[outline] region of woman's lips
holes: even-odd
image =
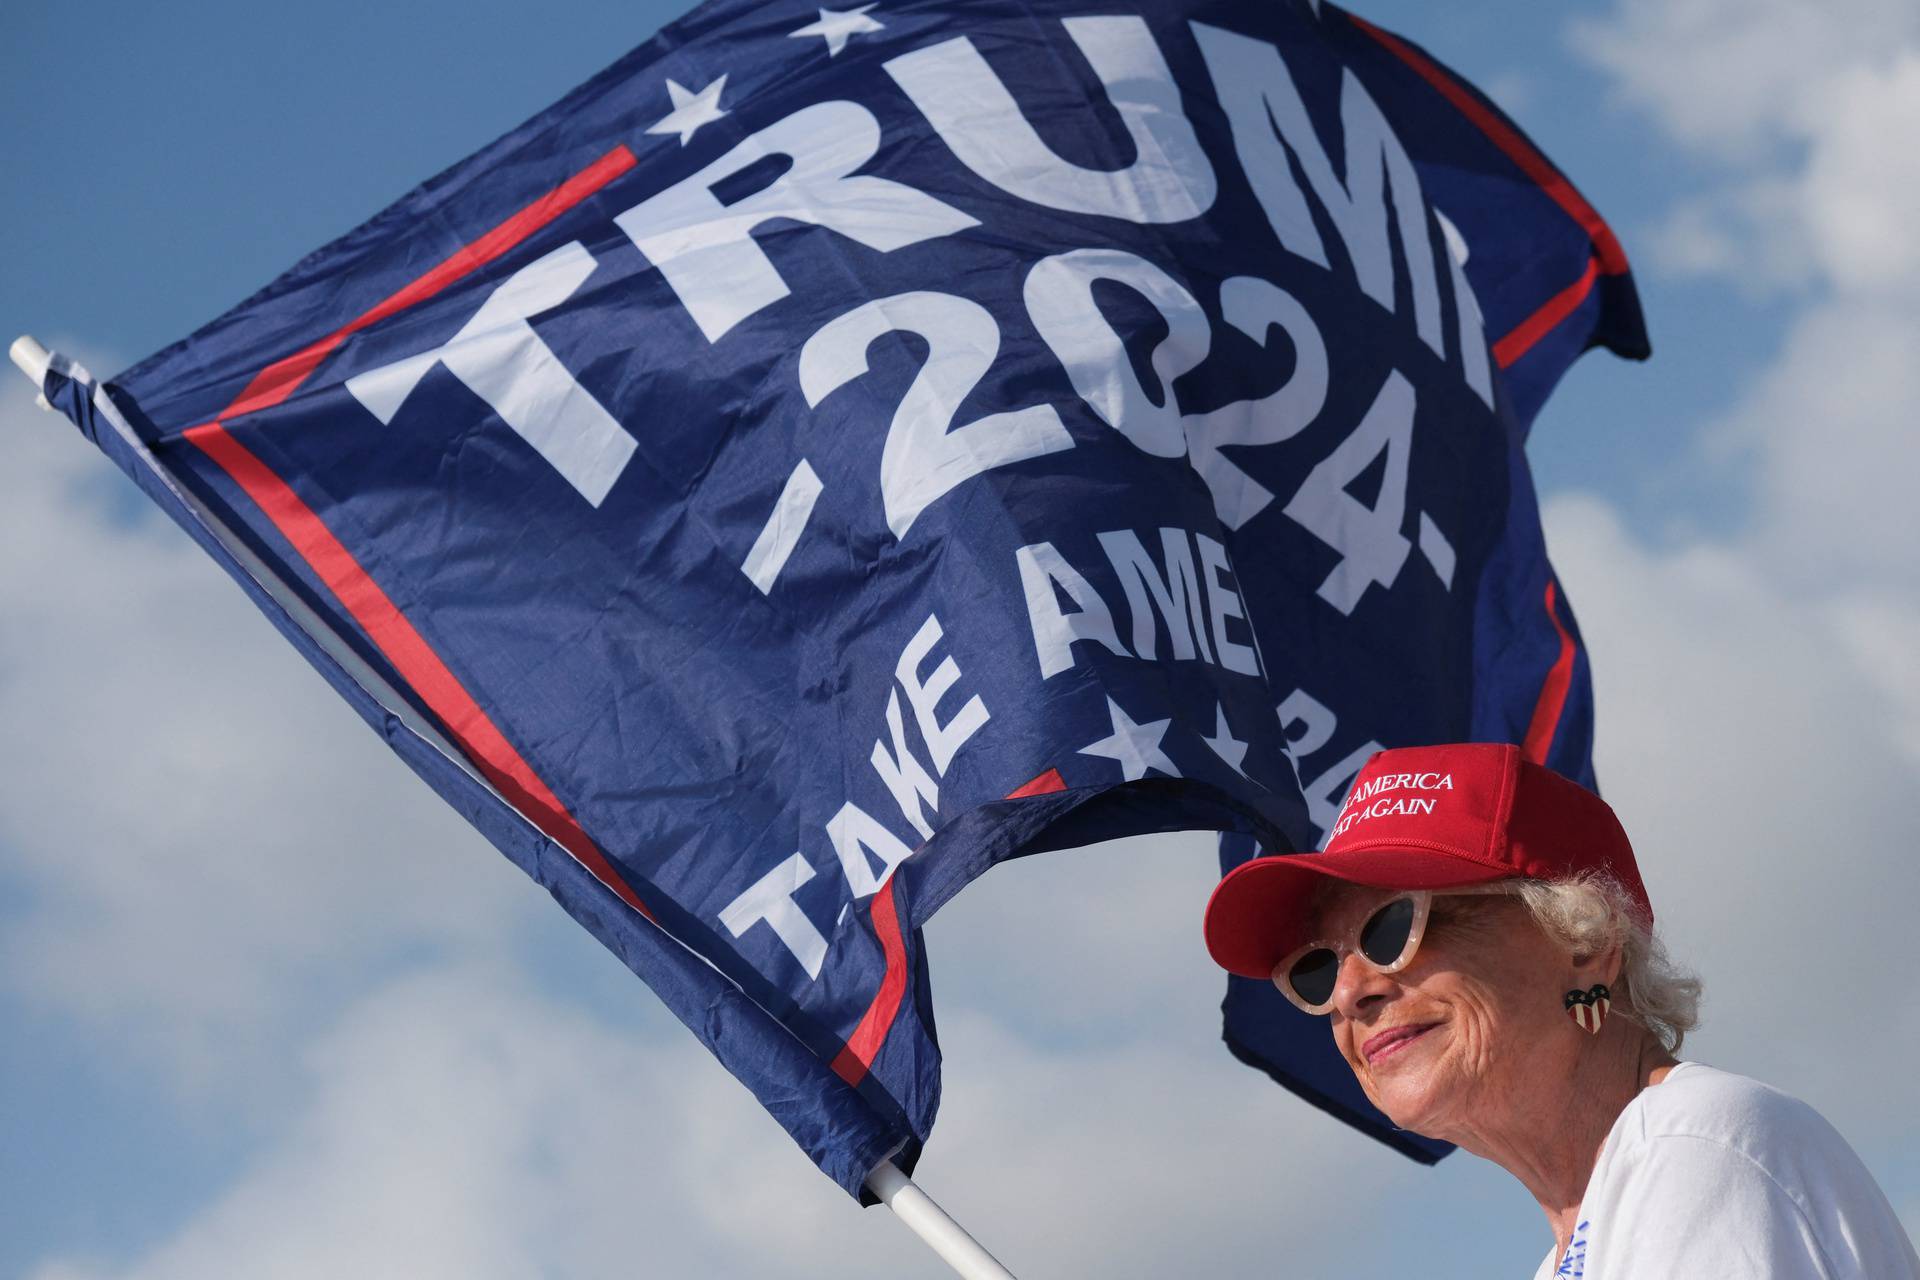
[[[1362,1045],[1362,1055],[1367,1062],[1371,1064],[1399,1052],[1434,1028],[1438,1023],[1395,1026],[1370,1038]]]

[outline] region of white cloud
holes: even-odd
[[[1789,285],[1797,305],[1760,377],[1699,432],[1706,466],[1726,463],[1729,450],[1754,466],[1749,518],[1753,553],[1792,586],[1801,609],[1865,592],[1889,602],[1853,616],[1884,617],[1920,602],[1920,511],[1909,490],[1920,469],[1920,436],[1911,428],[1920,382],[1920,164],[1920,8],[1907,0],[1860,0],[1842,10],[1778,0],[1619,0],[1609,11],[1574,24],[1576,48],[1612,76],[1616,92],[1704,165],[1706,188],[1675,201],[1655,238],[1657,267],[1717,278],[1743,293]]]
[[[400,980],[370,994],[304,1052],[305,1081],[283,1136],[222,1195],[164,1241],[124,1268],[49,1261],[39,1273],[44,1280],[113,1275],[129,1280],[184,1280],[214,1275],[414,1280],[627,1275],[743,1276],[764,1273],[773,1241],[755,1227],[764,1207],[779,1221],[843,1203],[842,1220],[858,1211],[789,1148],[787,1188],[800,1192],[794,1207],[756,1205],[751,1183],[713,1160],[740,1151],[737,1131],[752,1109],[747,1097],[691,1039],[677,1034],[662,1044],[621,1032],[535,996],[509,971],[481,966],[447,968]],[[878,1252],[899,1262],[898,1242],[878,1240]],[[769,1154],[765,1133],[752,1155]]]
[[[1920,814],[1904,801],[1920,779],[1920,765],[1903,749],[1910,726],[1887,701],[1870,665],[1836,638],[1836,628],[1862,621],[1778,585],[1763,554],[1727,544],[1654,551],[1638,542],[1603,502],[1565,495],[1547,504],[1548,536],[1592,654],[1598,715],[1596,762],[1601,782],[1634,839],[1664,932],[1679,958],[1698,967],[1707,983],[1707,1026],[1689,1050],[1799,1093],[1827,1113],[1858,1146],[1883,1163],[1920,1142],[1920,1117],[1895,1102],[1909,1094],[1907,1052],[1881,1048],[1920,1045],[1920,1013],[1898,954],[1903,904],[1920,896]]]
[[[1916,21],[1901,45],[1852,62],[1840,69],[1803,128],[1810,145],[1801,190],[1808,233],[1828,277],[1840,291],[1903,299],[1913,306],[1912,288],[1920,279],[1920,241],[1912,231],[1920,221],[1920,149],[1912,144],[1920,125],[1920,21]]]
[[[1770,174],[1731,180],[1702,193],[1677,200],[1648,230],[1644,254],[1658,270],[1680,277],[1719,277],[1747,299],[1760,299],[1785,291],[1802,289],[1816,282],[1816,260],[1798,215],[1802,193],[1798,184]]]
[[[1912,307],[1920,271],[1920,247],[1910,231],[1920,217],[1920,155],[1908,142],[1920,128],[1920,9],[1905,0],[1858,0],[1843,11],[1779,0],[1621,0],[1609,14],[1582,19],[1574,25],[1576,49],[1612,75],[1618,97],[1647,115],[1674,141],[1709,163],[1707,189],[1678,202],[1655,237],[1656,261],[1671,270],[1721,275],[1745,289],[1818,282],[1840,294],[1899,300]]]
[[[1734,446],[1757,462],[1757,486],[1751,506],[1753,533],[1774,569],[1818,594],[1867,585],[1909,593],[1920,590],[1920,505],[1913,502],[1912,485],[1920,470],[1920,434],[1913,429],[1915,404],[1920,404],[1920,302],[1836,297],[1809,307],[1791,323],[1782,348],[1762,377],[1709,429],[1714,439]]]
[[[1827,613],[1837,639],[1862,675],[1883,695],[1883,712],[1894,722],[1889,732],[1914,765],[1920,768],[1920,661],[1920,607],[1914,601],[1864,593],[1837,598]]]
[[[1802,4],[1794,0],[1620,0],[1605,13],[1581,19],[1572,26],[1576,49],[1613,75],[1619,98],[1653,115],[1681,144],[1736,160],[1765,162],[1784,138],[1812,130],[1833,103],[1834,78],[1854,66],[1873,63],[1920,36],[1920,14],[1908,0],[1854,0],[1843,9]]]
[[[1598,500],[1563,497],[1549,505],[1550,544],[1582,618],[1595,663],[1600,775],[1634,831],[1657,843],[1647,863],[1676,945],[1707,972],[1710,1022],[1700,1049],[1806,1095],[1885,1168],[1920,1143],[1920,1121],[1893,1103],[1911,1091],[1902,1065],[1920,1039],[1920,1012],[1901,978],[1899,905],[1920,889],[1920,820],[1906,801],[1920,778],[1920,686],[1912,657],[1920,640],[1920,526],[1910,488],[1920,466],[1912,406],[1920,401],[1920,246],[1920,162],[1906,140],[1920,133],[1920,9],[1905,0],[1864,0],[1841,11],[1774,0],[1625,0],[1576,25],[1576,45],[1613,77],[1617,92],[1704,165],[1708,185],[1669,213],[1659,267],[1718,278],[1739,291],[1786,284],[1794,306],[1760,378],[1689,435],[1724,475],[1752,478],[1745,529],[1725,541],[1655,549],[1634,536]]]
[[[521,878],[408,772],[277,635],[206,555],[170,526],[64,421],[33,408],[24,383],[9,382],[0,421],[9,463],[0,473],[0,698],[0,872],[27,905],[0,922],[0,977],[17,997],[84,1020],[123,1049],[158,1056],[209,1090],[244,1079],[249,1052],[273,1052],[288,1027],[314,1012],[314,999],[388,963],[399,949],[467,944],[502,930],[527,900]]]

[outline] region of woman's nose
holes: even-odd
[[[1342,957],[1333,994],[1334,1006],[1347,1018],[1358,1018],[1398,988],[1391,976],[1366,963],[1356,952],[1349,952]]]

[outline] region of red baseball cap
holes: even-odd
[[[1651,924],[1652,910],[1626,834],[1610,806],[1592,792],[1525,758],[1510,744],[1451,744],[1380,751],[1359,772],[1336,819],[1324,852],[1260,857],[1236,867],[1217,886],[1205,910],[1204,933],[1210,954],[1223,968],[1243,976],[1267,979],[1276,963],[1308,940],[1312,894],[1330,878],[1391,889],[1445,889],[1517,877],[1556,881],[1590,869],[1608,873],[1626,889]]]

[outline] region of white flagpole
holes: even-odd
[[[882,1162],[867,1178],[867,1187],[964,1280],[1017,1280],[1013,1275],[890,1160]],[[51,353],[31,336],[21,335],[11,345],[8,356],[38,388],[44,385],[45,375],[52,362]],[[42,395],[38,402],[42,408],[50,408]]]
[[[41,392],[47,370],[51,362],[51,354],[30,335],[21,335],[11,344],[9,355],[13,362],[34,383],[37,393]],[[36,403],[40,408],[50,410],[51,406],[42,393],[36,395]]]
[[[866,1180],[867,1187],[964,1280],[1015,1280],[1012,1274],[889,1159],[876,1167]]]

